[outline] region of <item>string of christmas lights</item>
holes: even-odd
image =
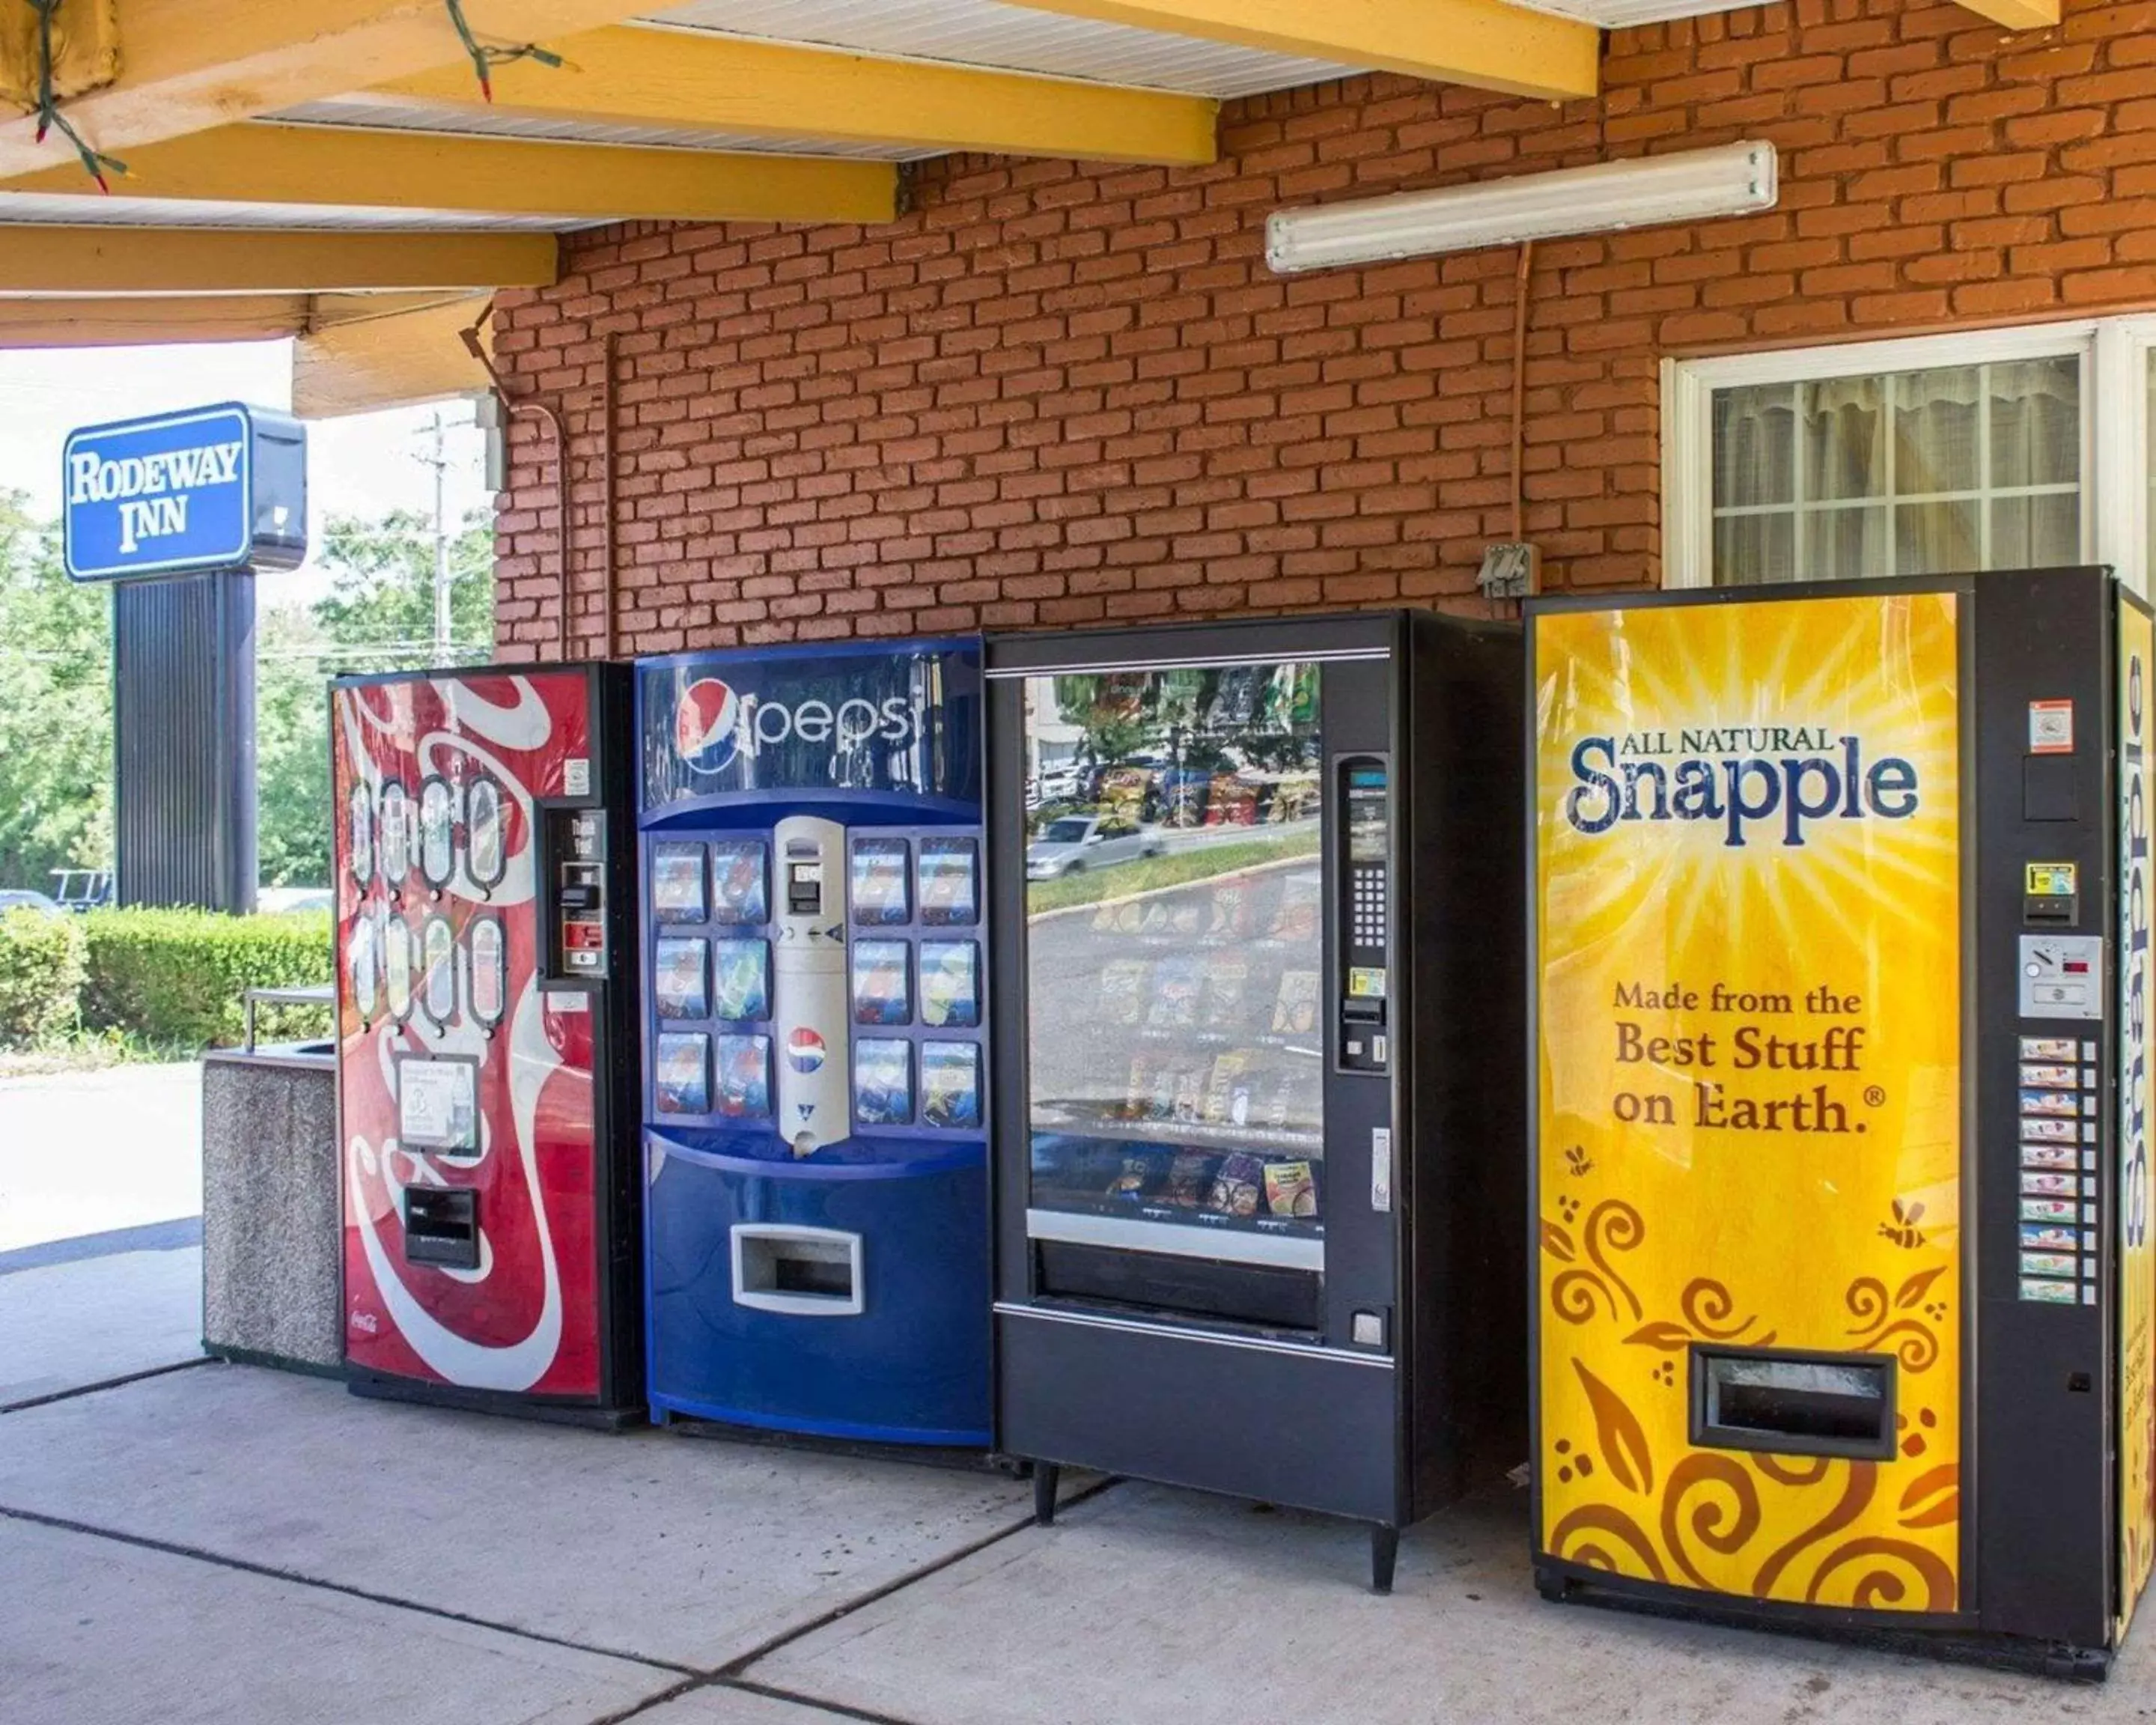
[[[470,59],[485,100],[491,105],[494,98],[490,73],[494,66],[527,59],[552,69],[560,69],[564,64],[562,57],[531,42],[516,44],[482,44],[470,27],[464,13],[462,0],[445,0],[448,13]]]
[[[82,165],[104,193],[111,193],[107,174],[125,175],[128,171],[125,162],[95,149],[87,143],[59,109],[54,92],[54,22],[63,0],[26,0],[38,17],[39,68],[35,140],[41,145],[55,129],[74,148]]]

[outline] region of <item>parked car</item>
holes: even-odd
[[[66,914],[59,904],[49,896],[33,890],[0,890],[0,915],[19,910],[33,910],[52,917],[62,917]]]
[[[263,914],[285,914],[334,911],[335,896],[326,888],[301,887],[264,887],[257,891],[256,909]]]
[[[1116,814],[1074,814],[1058,817],[1027,847],[1026,875],[1029,880],[1052,880],[1089,869],[1104,867],[1165,854],[1167,843],[1156,831]]]

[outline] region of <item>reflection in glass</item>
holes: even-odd
[[[352,1004],[362,1023],[371,1019],[377,1007],[378,983],[375,925],[364,913],[354,922],[348,944],[347,963]]]
[[[400,1024],[408,1019],[413,1007],[413,963],[412,937],[408,925],[399,917],[392,917],[382,924],[384,983],[388,1009],[393,1018]]]
[[[438,1026],[445,1025],[454,1017],[456,994],[455,953],[454,937],[447,919],[438,916],[429,919],[423,931],[423,1005],[426,1016]]]
[[[378,824],[379,869],[385,885],[393,891],[402,886],[411,868],[409,802],[402,783],[392,779],[382,785]]]
[[[1034,1206],[1166,1222],[1291,1230],[1314,1227],[1322,1214],[1322,1063],[1318,666],[1306,662],[1259,664],[1031,679],[1027,687],[1029,1083]]]
[[[369,884],[374,870],[374,823],[372,795],[366,786],[354,786],[348,800],[348,860],[352,878],[363,889]]]
[[[506,850],[503,839],[502,793],[497,783],[483,774],[474,780],[467,790],[467,870],[475,882],[484,888],[498,884],[506,871]]]
[[[432,778],[422,786],[419,802],[419,868],[423,877],[430,886],[439,887],[447,885],[454,869],[454,798],[449,784],[440,778]]]
[[[499,1024],[505,1014],[506,987],[505,936],[501,922],[490,916],[475,919],[469,927],[470,1009],[473,1017],[488,1028]]]

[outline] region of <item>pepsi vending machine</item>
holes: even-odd
[[[648,1351],[654,1419],[678,1414],[832,1439],[985,1449],[990,1440],[980,649],[974,640],[750,650],[647,660],[637,667],[642,773],[639,832],[646,991],[644,1122]]]
[[[637,1030],[625,748],[629,693],[627,667],[557,665],[542,668],[433,670],[339,680],[331,688],[346,1362],[354,1391],[619,1425],[641,1411],[632,1045]]]

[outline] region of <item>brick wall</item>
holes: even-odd
[[[624,226],[570,240],[560,285],[500,300],[498,355],[512,388],[561,400],[572,444],[572,651],[597,652],[603,511],[596,405],[604,335],[618,340],[619,651],[779,639],[1038,626],[1399,602],[1481,607],[1471,583],[1484,542],[1511,533],[1510,426],[1516,254],[1508,249],[1282,280],[1263,265],[1262,221],[1272,208],[1753,136],[1781,148],[1781,205],[1760,217],[1542,244],[1533,254],[1527,371],[1526,519],[1553,587],[1652,583],[1659,578],[1659,361],[1665,356],[2128,309],[2156,303],[2156,5],[2069,4],[2061,28],[2011,35],[1958,8],[1899,0],[1804,0],[1610,35],[1603,100],[1553,106],[1373,76],[1231,105],[1214,167],[1178,170],[962,157],[927,165],[912,182],[912,212],[887,228]],[[557,625],[551,460],[531,418],[519,418],[499,536],[502,650],[551,650]]]

